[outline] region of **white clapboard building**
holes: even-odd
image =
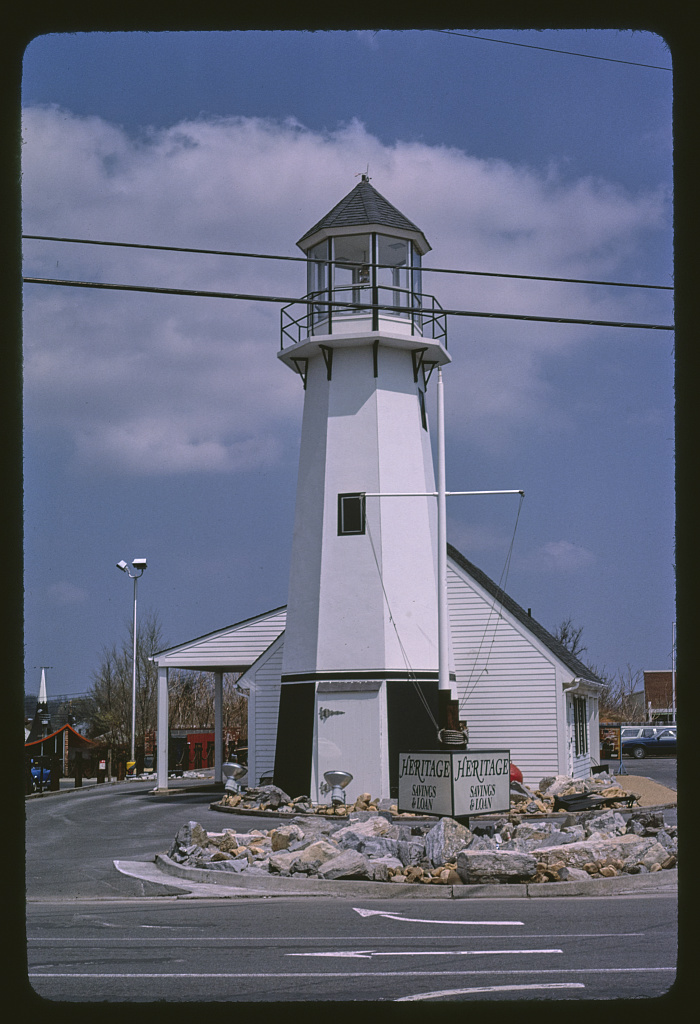
[[[538,783],[543,776],[559,774],[587,777],[592,766],[599,763],[597,703],[601,685],[596,676],[487,576],[451,546],[448,550],[448,604],[460,717],[468,723],[470,748],[508,748],[514,763],[521,769],[526,783]],[[286,608],[276,609],[175,647],[155,657],[160,666],[194,667],[204,671],[243,671],[238,683],[248,694],[249,783],[273,779],[278,728],[290,728],[278,717],[285,635]],[[319,729],[333,728],[340,715],[318,718]],[[369,753],[370,761],[381,748],[382,736]]]
[[[307,295],[283,310],[280,360],[300,376],[304,403],[288,605],[154,656],[160,670],[158,746],[167,741],[167,668],[194,667],[215,672],[219,694],[223,671],[244,671],[239,684],[249,692],[249,782],[268,776],[289,793],[323,800],[328,788],[324,775],[329,769],[350,772],[349,801],[364,791],[380,798],[397,797],[399,752],[436,749],[449,701],[459,700],[460,718],[467,722],[470,748],[508,748],[528,783],[557,772],[584,776],[598,756],[597,703],[600,681],[455,549],[449,549],[447,580],[449,629],[439,634],[439,577],[437,496],[425,396],[432,373],[448,367],[446,319],[434,297],[421,293],[421,259],[430,247],[422,231],[378,193],[364,174],[360,183],[297,243],[308,258]],[[168,786],[163,768],[157,784]]]

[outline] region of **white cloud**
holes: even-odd
[[[589,566],[596,561],[596,556],[590,550],[566,540],[559,540],[547,542],[535,551],[517,559],[518,568],[537,570],[545,572],[562,573],[574,572]]]
[[[633,195],[612,184],[588,179],[565,183],[552,168],[545,174],[499,161],[477,160],[455,149],[411,143],[381,144],[356,120],[325,134],[308,130],[291,118],[282,124],[257,118],[207,118],[133,136],[101,120],[46,106],[24,112],[24,232],[298,256],[295,241],[348,192],[369,161],[374,186],[425,231],[435,248],[426,263],[480,270],[594,278],[632,272],[646,243],[666,227],[667,199],[658,192]],[[143,473],[230,472],[283,459],[298,436],[302,402],[301,381],[278,362],[279,306],[261,303],[28,286],[25,295],[25,393],[28,430],[64,434],[81,464],[94,467],[109,458],[115,467]],[[449,344],[457,359],[446,373],[449,424],[469,429],[471,443],[493,450],[507,444],[514,431],[569,423],[567,407],[552,395],[548,379],[552,366],[578,345],[589,329],[452,317]],[[305,276],[302,264],[27,241],[27,275],[292,296],[304,294]],[[609,319],[661,317],[659,295],[634,296],[567,285],[425,274],[424,287],[446,307]]]
[[[87,591],[68,581],[61,581],[48,587],[48,596],[57,604],[62,605],[83,603],[88,599],[89,595]]]

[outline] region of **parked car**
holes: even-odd
[[[34,792],[49,788],[51,777],[51,771],[50,767],[43,767],[33,764],[31,768],[32,784],[32,791]]]
[[[621,752],[636,758],[643,758],[648,755],[656,755],[667,756],[676,754],[677,730],[675,726],[635,726],[623,727],[621,731]]]

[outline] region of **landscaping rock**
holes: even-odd
[[[410,840],[399,840],[397,847],[397,855],[405,866],[417,865],[425,856],[425,840],[420,837],[414,837]]]
[[[346,826],[341,828],[335,832],[333,837],[335,841],[345,848],[359,850],[364,843],[371,837],[390,835],[394,829],[393,825],[384,816],[375,815],[362,820],[356,819]]]
[[[282,873],[291,874],[292,865],[298,856],[298,853],[291,851],[281,851],[271,855],[269,859],[269,867],[271,872],[284,874]]]
[[[601,812],[595,812],[591,815],[582,815],[582,822],[586,835],[590,836],[594,832],[616,833],[623,834],[626,830],[626,823],[624,817],[614,810],[608,810]]]
[[[559,880],[564,881],[588,881],[590,877],[588,873],[582,869],[565,865],[559,869],[558,874]]]
[[[510,851],[473,851],[469,848],[459,852],[457,856],[457,873],[465,884],[526,881],[533,877],[537,870],[537,861],[532,854]]]
[[[359,844],[356,848],[366,856],[371,857],[380,858],[388,856],[397,857],[398,855],[399,840],[390,838],[386,836],[370,836]]]
[[[318,877],[325,879],[351,879],[372,878],[372,871],[369,860],[364,855],[353,849],[346,849],[324,863],[318,870]]]
[[[302,873],[309,874],[316,873],[322,865],[338,855],[339,851],[338,845],[327,840],[319,840],[307,846],[299,852],[291,864],[290,870],[294,873]]]
[[[552,821],[538,817],[553,810],[555,791],[562,795],[598,793],[611,796],[623,795],[619,783],[603,773],[590,779],[576,780],[562,776],[544,777],[537,790],[514,784],[511,806],[518,809],[494,821],[474,821],[470,830],[449,817],[427,822],[408,814],[394,820],[395,803],[373,799],[367,792],[347,807],[315,806],[306,795],[291,799],[277,786],[258,786],[238,796],[241,807],[275,807],[278,815],[289,815],[287,822],[269,830],[253,829],[244,834],[229,829],[209,834],[197,821],[189,821],[178,830],[169,855],[175,863],[212,870],[255,874],[304,875],[325,878],[353,878],[426,885],[526,882],[547,883],[662,871],[677,866],[677,826],[664,824],[663,814],[640,809],[626,817],[611,808],[569,813]],[[230,793],[221,802],[230,806]]]
[[[294,840],[304,840],[304,832],[298,825],[291,823],[272,830],[269,836],[273,853],[282,850],[287,849]]]
[[[467,847],[473,838],[471,831],[453,819],[445,816],[425,835],[425,855],[435,867],[455,859],[459,851]]]

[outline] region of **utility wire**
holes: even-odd
[[[122,242],[29,234],[23,234],[21,238],[28,239],[83,244],[200,254],[227,256],[321,264],[332,264],[333,260],[314,259],[310,260],[304,256],[293,256],[196,248]],[[435,273],[515,279],[548,281],[549,282],[587,284],[615,287],[673,290],[673,286],[667,286],[650,284],[556,277],[537,275],[515,274],[422,266],[422,273]],[[359,266],[363,264],[342,261],[344,267]],[[376,267],[394,269],[393,265],[385,264],[372,264]]]
[[[672,72],[672,68],[651,65],[640,62],[636,62],[571,51],[500,39],[496,39],[479,35],[451,30],[433,30],[439,33],[504,44],[562,54],[630,65]]]
[[[433,714],[427,699],[417,680],[406,651],[399,634],[398,627],[392,612],[385,586],[382,572],[376,551],[370,527],[369,518],[366,518],[367,533],[378,573],[390,621],[393,626],[399,647],[409,679],[418,697],[429,717],[435,729],[439,732],[439,724]]]
[[[489,610],[489,614],[469,676],[466,682],[462,700],[466,703],[469,699],[474,689],[484,674],[488,674],[488,665],[495,641],[498,624],[498,620],[502,619],[501,609],[498,612],[491,639],[491,643],[488,649],[483,667],[476,679],[472,682],[473,675],[476,670],[481,650],[486,638],[497,603],[503,609],[503,597],[505,596],[517,529],[525,495],[521,492],[514,528],[509,547],[493,601]]]
[[[290,297],[149,286],[28,277],[23,277],[23,283],[35,283],[59,286],[128,291],[213,298],[218,298],[291,304],[303,304],[306,300],[297,296]],[[596,320],[588,318],[572,318],[449,309],[425,310],[418,308],[415,312],[426,316],[430,315],[459,316],[579,325],[673,331],[675,327],[671,325]],[[326,306],[368,311],[377,310],[405,313],[406,307],[393,305],[352,303],[314,298],[313,306]]]

